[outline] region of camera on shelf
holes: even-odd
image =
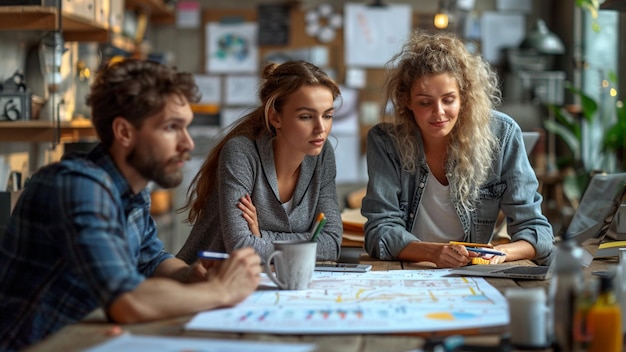
[[[23,74],[16,72],[8,79],[0,85],[0,121],[30,120],[31,116],[31,112],[32,94],[24,82],[24,78]]]

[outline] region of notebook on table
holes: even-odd
[[[622,201],[626,190],[626,173],[617,173],[613,174],[601,174],[593,176],[582,197],[578,207],[567,229],[566,233],[578,243],[583,250],[582,265],[589,266],[612,221],[613,217]],[[552,274],[552,266],[533,266],[509,264],[473,265],[452,269],[450,275],[493,277],[516,279],[529,279],[542,280],[549,279]]]

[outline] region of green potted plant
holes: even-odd
[[[624,158],[626,154],[626,110],[621,102],[617,103],[615,111],[606,111],[604,101],[598,102],[590,96],[566,82],[564,87],[578,98],[580,105],[574,107],[568,106],[547,105],[555,117],[555,120],[546,120],[543,125],[547,131],[553,133],[561,139],[570,152],[569,154],[562,154],[557,161],[558,168],[566,173],[563,186],[565,195],[571,200],[579,200],[592,174],[596,172],[614,172],[626,169]],[[612,121],[611,113],[615,113],[616,120]],[[621,161],[617,164],[615,160]]]
[[[616,122],[606,132],[604,139],[604,149],[615,152],[620,167],[622,171],[626,170],[626,108],[620,100],[616,105]]]

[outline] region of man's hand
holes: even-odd
[[[209,271],[209,278],[221,287],[226,299],[224,303],[228,306],[234,305],[242,301],[258,287],[260,281],[261,265],[261,259],[256,253],[253,248],[248,247],[230,252],[230,258],[216,263]]]

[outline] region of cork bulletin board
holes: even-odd
[[[342,83],[345,72],[345,68],[343,64],[343,31],[338,29],[334,40],[328,43],[320,43],[317,39],[306,34],[305,23],[305,10],[293,5],[289,10],[289,17],[286,27],[289,31],[286,45],[259,45],[260,69],[267,63],[264,60],[268,53],[284,50],[291,50],[307,48],[314,46],[325,46],[328,50],[329,55],[328,62],[328,68],[333,70],[336,74],[337,81]],[[210,22],[216,22],[225,23],[238,21],[253,22],[258,22],[258,14],[256,10],[222,9],[212,9],[204,11],[203,16],[204,25]],[[206,56],[206,48],[203,48],[202,53]],[[203,45],[206,46],[206,41],[203,41]]]
[[[328,52],[328,65],[324,68],[330,74],[334,76],[337,82],[341,84],[345,84],[346,67],[344,61],[344,37],[343,26],[335,30],[335,37],[330,41],[323,43],[315,37],[306,34],[306,15],[308,9],[296,4],[281,5],[283,8],[228,9],[207,9],[203,11],[203,28],[210,22],[228,23],[245,22],[253,22],[259,24],[259,31],[262,27],[274,32],[265,33],[265,39],[261,34],[258,50],[258,74],[268,62],[266,58],[277,52],[295,50],[321,46],[326,48]],[[365,68],[365,86],[359,89],[359,102],[377,102],[382,108],[382,93],[381,88],[385,78],[385,68]],[[274,17],[274,24],[267,22],[259,21],[259,10],[267,15]],[[412,27],[424,20],[417,15],[414,11],[411,17]],[[360,133],[363,137],[371,125],[362,125]],[[334,6],[334,11],[343,16],[343,7]],[[206,56],[206,48],[202,48],[202,54]],[[202,44],[206,47],[206,37]],[[207,62],[205,57],[202,62]],[[281,16],[286,18],[281,20]]]

